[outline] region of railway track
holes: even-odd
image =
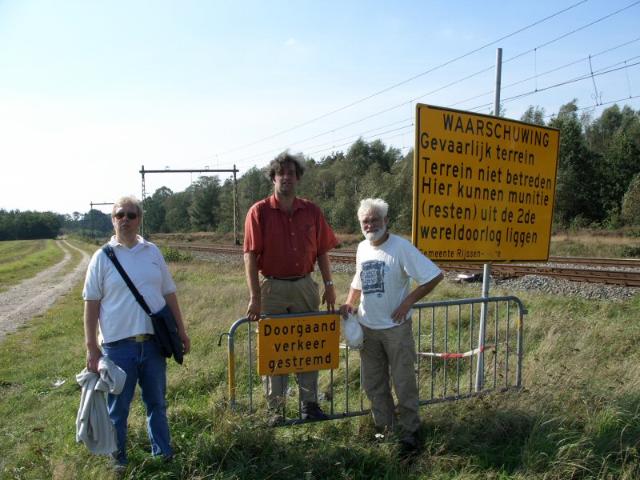
[[[496,263],[491,265],[491,272],[494,277],[507,278],[529,275],[539,275],[579,282],[596,283],[634,287],[640,287],[640,259],[624,259],[551,256],[548,263],[506,264]],[[242,248],[238,246],[183,243],[167,243],[165,246],[182,250],[238,255],[242,255]],[[441,268],[446,271],[473,274],[482,274],[482,264],[458,263],[441,263]],[[330,252],[331,262],[348,263],[355,263],[355,249],[341,249]]]

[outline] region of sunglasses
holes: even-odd
[[[122,219],[126,216],[129,220],[135,220],[138,216],[139,215],[135,212],[129,212],[119,211],[113,216],[118,219]]]

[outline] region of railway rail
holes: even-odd
[[[493,276],[503,278],[518,277],[528,275],[539,275],[579,282],[596,283],[634,287],[640,287],[640,259],[589,258],[585,257],[569,257],[551,256],[548,263],[511,263],[507,264],[495,263],[491,265],[491,272]],[[165,246],[181,250],[238,255],[242,255],[242,248],[237,246],[187,243],[166,243]],[[482,264],[476,263],[444,263],[440,265],[443,270],[450,272],[458,272],[470,274],[482,274]],[[330,253],[331,261],[342,263],[355,263],[355,249],[340,249]]]

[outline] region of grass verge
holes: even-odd
[[[16,284],[28,278],[35,276],[39,271],[52,266],[61,261],[64,256],[64,252],[57,244],[55,240],[25,240],[23,241],[10,241],[0,242],[0,291],[3,291]]]
[[[528,309],[525,334],[524,391],[422,408],[421,453],[410,459],[400,459],[395,443],[375,440],[371,421],[364,417],[285,428],[269,429],[263,416],[230,411],[226,407],[226,348],[218,346],[218,338],[246,309],[246,288],[240,260],[233,262],[184,262],[171,265],[193,342],[193,351],[182,366],[170,363],[168,387],[169,417],[177,458],[169,465],[150,460],[142,405],[137,397],[132,406],[129,439],[131,463],[125,478],[256,479],[270,478],[313,479],[337,478],[436,479],[606,479],[611,478],[632,479],[640,477],[640,339],[640,295],[624,302],[565,298],[518,292]],[[93,457],[74,441],[75,417],[80,393],[74,377],[83,367],[82,305],[79,286],[43,316],[4,340],[0,352],[0,474],[4,478],[112,478],[106,459]],[[443,285],[438,287],[432,298],[470,297],[479,295],[478,286]],[[334,274],[340,298],[346,293],[350,277],[346,274]]]

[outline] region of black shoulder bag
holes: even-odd
[[[166,303],[158,312],[152,313],[146,302],[135,286],[118,260],[112,247],[107,244],[101,248],[107,256],[113,263],[141,307],[151,318],[154,330],[154,338],[159,347],[162,354],[169,359],[172,355],[177,363],[182,364],[184,353],[183,344],[178,332],[176,321],[169,307]]]

